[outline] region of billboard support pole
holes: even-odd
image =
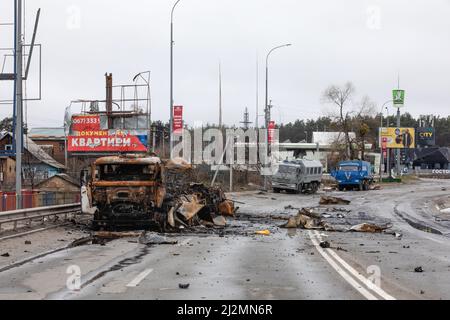
[[[400,154],[401,149],[397,147],[396,152],[397,159],[396,163],[397,175],[399,177],[401,173],[400,164]],[[397,111],[397,128],[400,128],[401,125],[400,120],[400,109],[398,106]]]

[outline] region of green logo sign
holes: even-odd
[[[393,90],[393,97],[394,105],[404,105],[405,95],[405,91],[403,90]]]

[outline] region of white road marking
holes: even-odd
[[[322,256],[338,274],[342,276],[350,285],[363,295],[366,299],[371,300],[378,300],[378,298],[373,295],[348,274],[324,251],[324,249],[320,247],[319,243],[310,230],[309,235],[312,242],[318,251]]]
[[[128,287],[135,287],[143,280],[152,272],[153,272],[153,269],[147,269],[141,273],[129,283],[125,286]]]
[[[346,262],[337,254],[331,249],[327,249],[326,251],[334,258],[351,274],[359,280],[364,284],[370,289],[382,297],[383,299],[388,300],[396,300],[395,298],[387,293],[368,279],[364,277]],[[315,233],[319,240],[320,240],[320,236],[318,232],[316,230]]]

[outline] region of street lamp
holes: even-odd
[[[268,128],[270,120],[270,112],[268,98],[268,77],[269,73],[268,68],[268,63],[270,54],[274,51],[281,48],[291,46],[291,44],[287,44],[283,45],[275,47],[268,52],[266,59],[266,81],[265,100],[265,123],[266,129]]]
[[[387,122],[387,127],[389,127],[389,113],[386,105],[394,101],[392,100],[388,100],[382,105],[380,115],[380,163],[379,176],[380,174],[379,180],[381,183],[382,179],[382,168],[384,161],[383,153],[383,149],[382,145],[383,143],[381,135],[381,129],[383,126],[383,110],[386,106],[387,113],[386,115],[387,119],[386,124]],[[390,176],[390,171],[389,164],[390,166],[389,156],[389,152],[387,152],[387,167]]]
[[[170,126],[169,130],[170,134],[170,147],[169,154],[170,152],[170,157],[172,156],[173,144],[173,109],[174,105],[173,92],[173,47],[174,43],[173,38],[173,19],[174,11],[177,5],[181,0],[177,0],[173,6],[172,8],[171,15],[171,29],[170,33],[171,38],[170,43]]]
[[[265,127],[268,135],[268,131],[270,119],[270,111],[268,99],[268,74],[269,76],[268,67],[268,63],[270,54],[274,51],[281,48],[291,46],[291,44],[287,44],[279,46],[278,46],[271,49],[268,53],[266,59],[266,76],[265,105]],[[267,175],[265,175],[264,178],[264,188],[267,189]]]

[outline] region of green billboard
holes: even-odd
[[[405,91],[403,90],[393,90],[393,97],[394,105],[400,106],[398,105],[404,105],[405,97]]]

